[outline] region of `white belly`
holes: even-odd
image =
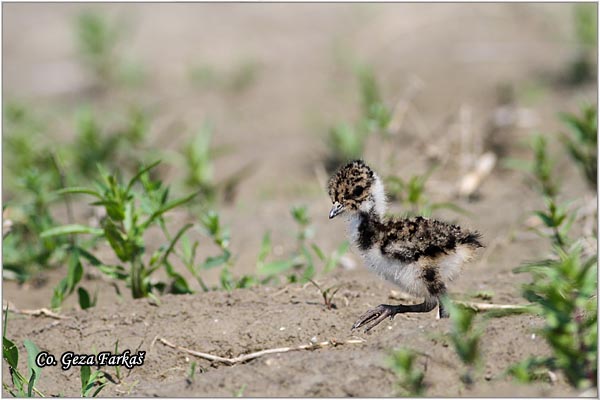
[[[404,291],[414,296],[421,297],[429,296],[427,290],[420,277],[422,270],[415,264],[408,264],[386,258],[381,254],[380,250],[374,248],[363,254],[363,257],[368,268],[382,278],[397,285]]]

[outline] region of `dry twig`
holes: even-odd
[[[499,304],[481,303],[462,301],[453,300],[454,303],[467,307],[477,312],[482,312],[496,310],[504,310],[511,311],[509,310],[518,311],[526,311],[531,306],[528,304],[515,305],[507,304]]]
[[[351,339],[339,342],[332,339],[332,340],[316,343],[305,344],[294,347],[288,347],[268,349],[238,356],[239,357],[227,358],[205,353],[199,352],[176,345],[163,338],[156,339],[168,347],[211,361],[220,362],[228,365],[232,365],[245,362],[265,355],[303,350],[312,350],[329,346],[335,346],[347,344],[360,344],[366,341],[363,339]]]
[[[20,310],[14,307],[9,305],[7,310],[16,314],[35,316],[45,316],[50,318],[59,319],[70,319],[71,317],[66,316],[58,314],[46,308],[42,308],[33,310]],[[3,311],[6,312],[7,306],[6,304],[3,308]]]

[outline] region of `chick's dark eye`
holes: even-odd
[[[357,197],[361,195],[363,193],[364,189],[362,186],[358,186],[354,188],[353,193],[354,196]]]

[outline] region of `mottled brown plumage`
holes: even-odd
[[[355,323],[354,328],[368,324],[367,331],[389,316],[391,317],[400,312],[429,312],[439,304],[439,316],[445,317],[449,316],[440,303],[440,298],[446,294],[446,283],[455,277],[464,263],[472,258],[475,249],[482,247],[479,234],[442,221],[422,217],[404,218],[385,218],[385,196],[383,184],[375,172],[362,161],[358,160],[341,167],[329,181],[328,192],[334,204],[329,216],[331,218],[344,213],[348,216],[351,238],[365,260],[368,267],[383,278],[394,283],[415,296],[424,297],[424,303],[410,306],[381,305],[365,314]]]

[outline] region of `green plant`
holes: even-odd
[[[53,195],[50,188],[55,189],[52,174],[31,168],[23,172],[20,180],[21,192],[17,199],[8,202],[7,211],[13,224],[9,232],[3,241],[3,276],[7,278],[15,278],[20,282],[24,282],[33,276],[40,270],[62,262],[65,257],[64,246],[67,242],[66,238],[39,238],[42,232],[54,226],[56,222],[50,211],[51,204],[56,201],[57,197]]]
[[[400,395],[405,395],[411,397],[423,396],[425,394],[426,386],[424,382],[425,375],[424,371],[416,367],[417,354],[413,350],[406,348],[403,348],[393,351],[388,361],[391,366],[392,370],[396,375],[397,379],[397,384],[401,390]]]
[[[191,384],[194,380],[196,372],[197,363],[196,361],[192,361],[189,368],[188,373],[187,382],[189,382]]]
[[[193,243],[187,234],[183,235],[180,246],[180,251],[174,251],[174,254],[179,258],[194,277],[195,277],[203,291],[208,291],[212,289],[204,282],[201,275],[201,271],[215,268],[221,268],[220,277],[220,288],[227,290],[249,287],[259,282],[256,277],[249,275],[245,275],[237,279],[232,276],[231,269],[235,263],[229,246],[230,242],[230,234],[229,229],[222,224],[219,214],[215,211],[209,210],[200,216],[201,225],[200,230],[205,236],[211,239],[213,245],[219,249],[219,254],[207,257],[200,263],[196,262],[197,250],[199,243],[196,239]]]
[[[568,129],[569,134],[562,134],[561,139],[573,161],[580,167],[586,179],[589,186],[595,191],[597,187],[597,166],[598,162],[597,155],[597,149],[598,145],[597,136],[597,109],[592,106],[587,106],[582,109],[581,116],[567,113],[560,114],[561,119]]]
[[[188,75],[191,82],[196,86],[203,89],[221,89],[236,94],[242,93],[252,86],[256,81],[259,75],[261,69],[261,65],[253,59],[245,59],[236,63],[234,67],[227,71],[222,71],[209,64],[202,64],[191,66],[188,71]]]
[[[315,286],[322,296],[325,307],[329,310],[337,307],[333,302],[333,299],[341,287],[342,286],[331,286],[326,289],[322,289],[320,285],[318,285],[313,279],[308,279],[309,282]]]
[[[507,369],[506,374],[511,376],[522,383],[529,383],[535,381],[543,380],[547,378],[550,371],[551,370],[556,368],[552,359],[547,357],[530,357],[520,362],[512,365]]]
[[[116,54],[116,46],[121,36],[122,31],[105,16],[101,14],[87,11],[78,15],[76,22],[76,36],[79,52],[83,62],[102,80],[107,82],[115,78]]]
[[[242,386],[233,393],[233,397],[242,397],[244,396],[244,392],[246,388],[246,384],[243,384]]]
[[[3,214],[5,219],[10,219],[13,225],[3,241],[3,278],[14,279],[23,282],[36,276],[39,271],[60,264],[65,257],[61,247],[66,241],[62,238],[40,239],[39,234],[56,223],[51,209],[59,198],[51,193],[61,187],[62,179],[58,164],[58,157],[45,140],[45,126],[41,118],[28,107],[20,103],[8,102],[4,107],[4,133],[3,140],[5,160],[3,166],[4,187],[7,193],[4,198]]]
[[[546,197],[554,197],[558,191],[558,185],[553,174],[553,170],[555,163],[547,149],[547,140],[545,136],[541,134],[535,134],[530,138],[529,145],[534,157],[532,161],[510,159],[505,162],[506,166],[526,172],[530,181],[537,190]]]
[[[215,200],[217,188],[215,184],[213,175],[214,165],[214,152],[211,146],[211,139],[212,135],[210,126],[205,124],[200,131],[189,140],[181,149],[185,162],[185,176],[184,181],[187,187],[194,187],[199,189],[201,195],[206,201],[211,202]]]
[[[103,371],[97,370],[92,373],[90,366],[85,365],[80,368],[81,390],[81,397],[97,397],[98,395],[107,384],[108,382],[104,375]]]
[[[213,146],[212,141],[213,134],[211,124],[205,123],[200,130],[182,145],[179,151],[169,157],[172,163],[185,172],[183,183],[187,189],[199,190],[199,197],[203,212],[207,211],[210,206],[214,206],[217,200],[223,200],[226,204],[234,201],[239,184],[254,171],[255,162],[245,165],[230,175],[217,182],[214,177],[215,159],[231,151],[231,146]]]
[[[457,212],[465,213],[465,211],[453,203],[449,202],[431,202],[426,193],[426,186],[427,182],[435,168],[431,168],[422,175],[415,175],[406,180],[394,175],[388,176],[385,180],[390,199],[401,202],[404,208],[408,210],[407,214],[414,215],[430,216],[434,211],[440,209],[450,209]]]
[[[307,282],[315,276],[316,272],[315,255],[321,262],[325,273],[330,271],[339,263],[339,259],[345,254],[349,247],[348,242],[344,242],[333,252],[327,257],[320,247],[315,243],[308,244],[307,241],[313,236],[314,232],[311,226],[307,208],[304,206],[291,207],[290,212],[296,223],[298,230],[296,235],[297,249],[289,258],[268,262],[264,261],[271,252],[271,239],[268,233],[264,235],[257,263],[257,270],[259,275],[266,276],[267,280],[275,279],[280,275],[285,273],[289,282]]]
[[[575,243],[566,250],[558,246],[553,247],[558,258],[529,263],[514,270],[516,272],[527,272],[532,274],[533,281],[524,286],[524,296],[530,301],[537,304],[536,312],[544,316],[545,324],[541,333],[553,350],[553,356],[545,360],[563,371],[570,384],[578,388],[597,385],[597,306],[596,301],[597,279],[597,255],[583,257],[581,244]]]
[[[470,387],[474,382],[474,373],[481,358],[479,347],[479,342],[483,332],[481,328],[474,326],[474,321],[476,312],[469,308],[455,305],[447,298],[443,300],[444,307],[450,312],[451,326],[450,339],[454,347],[456,353],[465,366],[465,370],[461,375],[461,381]]]
[[[252,60],[246,60],[239,63],[230,74],[227,85],[229,90],[235,93],[242,93],[251,87],[257,81],[260,71],[260,64]]]
[[[573,19],[575,30],[575,34],[578,44],[575,57],[569,62],[566,79],[568,83],[576,85],[584,83],[593,79],[596,71],[595,69],[597,54],[595,52],[597,48],[597,4],[588,4],[580,3],[574,5]]]
[[[568,213],[568,204],[556,204],[556,199],[553,197],[543,197],[544,201],[546,204],[546,210],[538,210],[534,212],[540,219],[547,228],[551,230],[551,234],[547,235],[543,232],[535,229],[540,236],[546,236],[550,237],[555,245],[563,247],[569,242],[568,233],[576,217],[576,213]]]
[[[365,130],[356,128],[347,124],[339,124],[330,129],[326,139],[326,143],[328,150],[328,155],[326,161],[326,168],[331,172],[344,163],[356,159],[361,158],[364,152],[366,144],[367,134]]]
[[[19,351],[15,343],[6,337],[6,333],[8,317],[8,306],[5,311],[3,335],[3,360],[7,363],[12,382],[12,388],[3,381],[3,387],[8,393],[14,397],[33,397],[35,393],[41,397],[45,396],[35,387],[39,380],[41,373],[41,369],[35,362],[36,358],[40,351],[38,347],[33,342],[28,339],[24,341],[24,346],[27,352],[27,364],[30,378],[26,378],[18,369]]]
[[[364,124],[367,132],[380,132],[384,133],[391,120],[392,115],[391,111],[384,103],[381,96],[379,86],[374,73],[372,67],[364,65],[357,68],[357,73],[359,84],[361,98],[363,119],[362,124]]]
[[[129,265],[128,270],[121,265],[107,265],[81,247],[75,245],[71,249],[71,259],[68,275],[55,290],[53,301],[53,307],[59,306],[66,295],[70,294],[81,278],[82,272],[80,257],[85,259],[105,274],[115,279],[124,280],[131,289],[132,297],[137,298],[149,296],[156,299],[153,289],[161,293],[168,288],[171,293],[187,293],[191,292],[184,278],[174,270],[168,260],[178,240],[191,225],[187,225],[180,229],[173,238],[168,237],[169,244],[156,250],[147,262],[143,259],[145,252],[144,234],[151,227],[157,225],[166,232],[164,217],[165,213],[190,201],[195,197],[196,193],[169,202],[169,187],[162,187],[162,182],[151,180],[148,172],[159,164],[156,162],[138,171],[125,186],[116,175],[111,175],[99,165],[102,181],[97,183],[95,188],[73,187],[60,190],[58,194],[84,194],[93,196],[98,200],[91,204],[103,207],[107,216],[102,220],[100,228],[74,224],[56,227],[47,230],[40,236],[47,237],[69,234],[90,234],[99,238],[108,244],[120,261]],[[152,282],[151,275],[162,266],[171,280],[170,286],[163,282]],[[133,190],[140,185],[141,189]]]
[[[70,174],[78,181],[91,178],[97,173],[96,164],[116,166],[133,172],[139,166],[132,162],[132,150],[142,146],[149,128],[149,116],[138,107],[134,106],[129,108],[123,115],[119,115],[120,124],[113,128],[108,128],[100,123],[95,113],[89,108],[85,107],[78,110],[77,121],[76,138],[70,146],[69,154],[75,154],[73,163],[76,168],[77,174]]]
[[[233,264],[231,253],[229,248],[230,238],[230,234],[229,230],[221,225],[219,215],[215,212],[210,211],[201,217],[201,222],[205,232],[212,240],[214,244],[218,247],[221,253],[217,256],[207,257],[200,267],[207,269],[221,266],[220,282],[222,287],[227,290],[231,290],[234,286],[233,279],[230,270]]]
[[[574,240],[569,236],[571,228],[576,218],[576,211],[557,203],[558,187],[554,182],[544,146],[536,152],[536,163],[542,165],[541,172],[534,175],[546,204],[546,209],[535,213],[541,221],[552,232],[549,236],[545,232],[537,231],[540,235],[551,239],[553,254],[550,258],[525,264],[515,269],[515,273],[532,273],[533,281],[523,286],[523,295],[534,304],[531,311],[544,317],[545,323],[540,332],[552,349],[553,354],[548,357],[525,360],[511,367],[507,372],[522,381],[536,379],[541,369],[561,369],[571,385],[578,388],[597,386],[597,254],[587,254],[582,247],[582,240]],[[593,113],[588,111],[584,122],[570,115],[567,122],[577,130],[578,144],[572,141],[571,146],[589,146],[591,142]],[[585,165],[590,162],[590,154],[581,153],[580,157],[573,157],[575,161],[582,164],[585,172]],[[567,151],[572,152],[568,144]]]

